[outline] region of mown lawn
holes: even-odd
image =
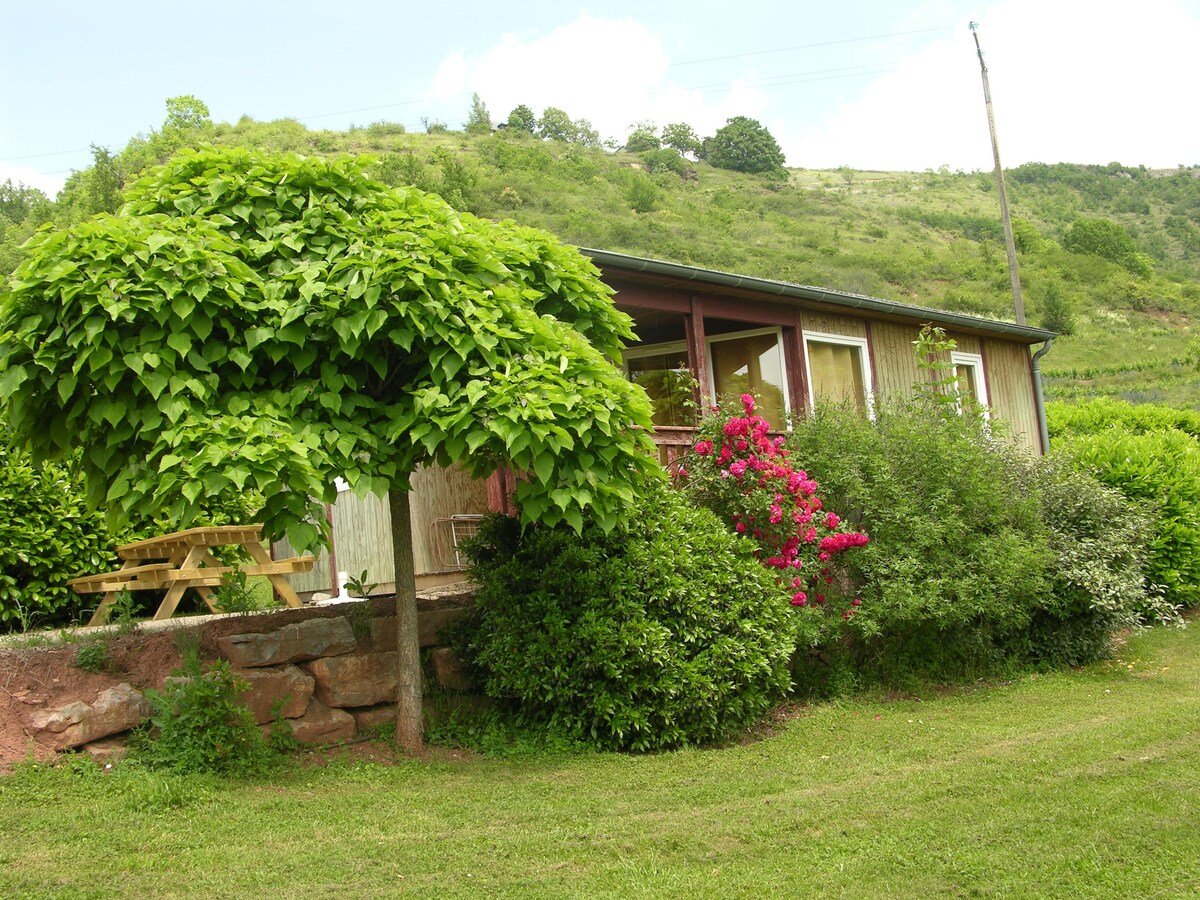
[[[381,897],[393,895],[551,897],[1169,897],[1200,894],[1200,626],[1159,631],[1135,637],[1108,663],[1077,672],[1031,676],[1011,684],[900,699],[870,697],[812,708],[793,718],[772,737],[730,748],[647,756],[596,755],[292,769],[269,781],[227,782],[117,770],[108,774],[27,769],[0,781],[0,897]]]

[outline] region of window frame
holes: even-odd
[[[990,397],[988,389],[982,354],[953,350],[950,354],[952,366],[956,369],[955,376],[957,380],[957,367],[962,366],[967,366],[975,370],[975,376],[976,400],[982,408],[985,421],[990,421]],[[961,394],[957,392],[956,403],[959,414],[963,412]]]
[[[810,414],[815,412],[816,402],[809,349],[810,342],[832,344],[859,348],[859,362],[864,390],[864,402],[868,420],[875,421],[875,403],[872,365],[870,355],[869,338],[805,330],[802,335],[807,394]]]
[[[717,393],[715,383],[715,367],[713,363],[712,344],[718,342],[772,334],[776,337],[776,345],[780,360],[784,415],[785,419],[784,423],[772,423],[775,430],[792,431],[792,401],[790,395],[789,377],[786,348],[783,339],[783,329],[779,326],[769,326],[713,335],[705,334],[705,347],[708,387],[708,393],[713,402],[717,402]]]
[[[687,340],[682,340],[639,345],[623,349],[621,364],[622,373],[626,380],[631,380],[628,360],[660,355],[672,354],[682,350],[688,358],[689,370],[695,380],[695,370],[692,366],[693,360],[691,360]],[[662,425],[664,426],[655,426],[656,430],[676,428],[689,428],[693,426]]]

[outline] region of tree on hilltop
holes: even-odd
[[[785,157],[777,142],[767,129],[755,119],[739,116],[727,120],[727,124],[703,142],[704,157],[715,167],[749,173],[763,173],[781,170],[785,162]]]

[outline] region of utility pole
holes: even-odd
[[[977,23],[971,22],[969,26],[973,36],[981,68],[985,101],[995,164],[995,169],[1006,245],[1006,249],[1011,282],[1016,322],[1020,325],[1025,325],[1025,316],[1015,246],[997,137],[987,69],[977,36]]]

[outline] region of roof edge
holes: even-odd
[[[1045,329],[901,303],[863,295],[724,272],[590,248],[579,247],[579,252],[589,257],[595,264],[726,287],[740,288],[789,298],[823,302],[842,307],[860,309],[918,320],[1001,334],[1034,343],[1044,342],[1057,336],[1056,332]]]

